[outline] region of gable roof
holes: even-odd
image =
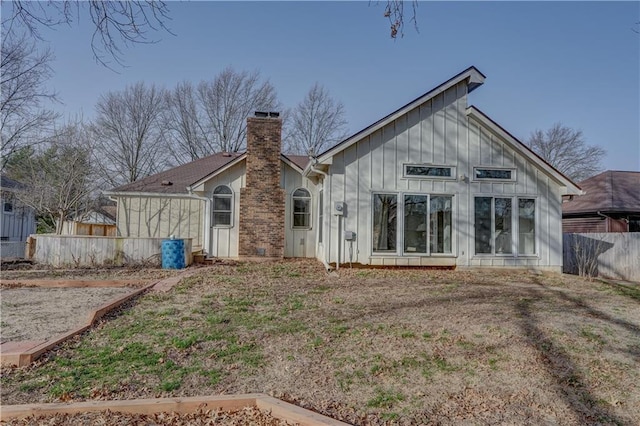
[[[246,157],[246,153],[217,153],[167,170],[147,177],[134,182],[117,187],[104,193],[112,196],[121,193],[177,194],[189,194],[192,188],[203,183],[223,170],[242,160]],[[302,171],[309,161],[309,157],[303,156],[282,154],[281,159]]]
[[[563,215],[575,215],[585,213],[595,213],[599,212],[608,213],[617,213],[630,212],[640,213],[640,172],[626,171],[610,171],[603,172],[579,183],[586,194],[576,197],[571,200],[563,203],[562,207]]]
[[[146,193],[171,194],[188,194],[188,187],[201,180],[236,160],[244,155],[244,153],[217,153],[167,170],[147,177],[134,182],[123,185],[106,192],[108,194],[135,192]]]
[[[543,170],[559,183],[565,186],[566,190],[566,194],[578,195],[582,194],[581,188],[577,185],[569,178],[559,171],[527,146],[512,135],[501,126],[476,107],[472,105],[467,108],[466,112],[468,116],[472,117],[486,127],[508,142],[511,147],[516,151]]]
[[[1,173],[0,178],[0,189],[14,192],[13,191],[21,190],[27,188],[25,187],[27,186],[20,182],[10,178],[7,176]]]
[[[484,83],[486,77],[475,67],[471,66],[448,80],[415,99],[367,127],[351,136],[317,156],[317,163],[322,163],[339,152],[347,148],[362,139],[366,137],[405,114],[450,88],[466,80],[469,93]],[[305,170],[306,174],[311,165],[310,163]]]

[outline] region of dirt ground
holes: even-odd
[[[640,289],[635,284],[617,284],[558,274],[538,274],[522,271],[341,270],[337,276],[327,276],[317,262],[284,262],[276,264],[243,264],[202,269],[166,294],[147,294],[104,321],[92,331],[50,353],[32,367],[2,370],[2,403],[46,402],[262,392],[356,425],[469,424],[640,424]]]
[[[34,269],[27,269],[12,271],[2,271],[0,283],[0,341],[31,341],[46,340],[56,335],[64,333],[85,324],[91,312],[113,299],[119,296],[131,293],[136,287],[152,280],[157,280],[177,273],[158,269],[134,269],[112,268],[110,269],[72,269],[68,270]],[[121,287],[95,288],[46,288],[32,286],[31,281],[43,279],[90,280],[141,280],[139,285],[126,284]]]

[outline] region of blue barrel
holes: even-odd
[[[168,239],[162,241],[162,245],[161,249],[162,253],[162,269],[181,269],[185,268],[184,240],[180,239]]]

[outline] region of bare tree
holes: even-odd
[[[139,82],[120,92],[110,92],[100,97],[96,108],[97,116],[92,126],[92,131],[95,141],[95,152],[101,177],[110,185],[115,186],[132,182],[159,171],[165,166],[168,153],[164,137],[161,119],[165,106],[165,90]]]
[[[0,116],[2,168],[3,170],[10,156],[22,147],[43,142],[40,136],[54,121],[59,115],[45,107],[46,102],[56,101],[56,94],[49,91],[43,86],[52,73],[50,66],[52,58],[51,52],[47,49],[38,51],[34,43],[28,39],[25,35],[5,30],[3,25],[1,49],[0,78]]]
[[[277,99],[276,91],[269,81],[262,81],[259,72],[238,72],[230,68],[225,68],[212,82],[201,82],[198,86],[198,98],[202,105],[205,121],[203,127],[210,140],[209,145],[213,152],[238,152],[246,146],[246,119],[256,111],[275,111],[280,110],[281,106]]]
[[[391,38],[396,38],[399,34],[402,38],[404,35],[404,23],[405,13],[404,8],[406,1],[402,0],[387,0],[386,2],[384,16],[389,20],[390,26],[390,34]],[[410,17],[410,22],[412,22],[416,31],[418,31],[417,20],[417,14],[418,0],[411,0],[412,13]]]
[[[171,141],[175,158],[178,163],[186,163],[216,152],[216,148],[203,127],[205,121],[202,108],[193,86],[190,82],[185,81],[180,83],[171,91],[167,92],[167,107],[164,113],[164,120],[167,132],[167,136]]]
[[[345,113],[343,104],[331,97],[327,89],[316,82],[300,103],[292,111],[285,139],[287,152],[304,155],[316,155],[343,139],[347,136]]]
[[[599,146],[586,144],[581,130],[575,130],[565,126],[560,123],[556,123],[547,131],[535,130],[530,136],[526,143],[530,148],[558,170],[573,180],[579,182],[602,171],[601,160],[606,154],[606,150]]]
[[[87,8],[91,20],[95,27],[91,42],[95,60],[102,65],[108,66],[110,57],[122,66],[122,46],[139,43],[151,43],[156,42],[148,37],[149,32],[162,29],[170,33],[165,24],[169,17],[169,11],[167,5],[164,1],[153,0],[135,1],[106,1],[92,0],[84,2],[67,0],[63,1],[50,1],[43,2],[14,0],[9,2],[10,13],[6,13],[2,23],[10,30],[18,28],[26,30],[33,37],[42,39],[41,31],[43,27],[53,28],[62,24],[71,25],[81,17],[81,10]]]
[[[80,211],[92,202],[92,198],[95,194],[95,181],[93,173],[90,139],[82,124],[76,123],[67,125],[49,138],[47,144],[39,146],[36,150],[32,150],[30,155],[26,155],[14,164],[21,180],[29,189],[17,194],[18,199],[24,204],[34,208],[38,216],[51,224],[55,224],[55,233],[60,234],[62,230],[63,222],[72,213]]]

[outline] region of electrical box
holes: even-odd
[[[344,239],[348,241],[354,241],[356,237],[356,233],[352,231],[344,231]]]
[[[335,202],[334,205],[334,209],[333,214],[336,215],[343,216],[345,212],[346,206],[344,202]]]

